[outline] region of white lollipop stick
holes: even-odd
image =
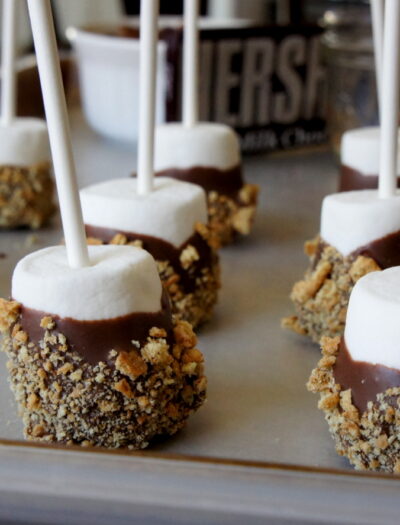
[[[54,168],[69,265],[73,268],[77,268],[90,265],[78,190],[75,168],[71,143],[65,97],[63,88],[52,14],[49,0],[28,0],[28,5],[40,77]]]
[[[15,117],[16,113],[16,88],[15,67],[16,45],[17,11],[17,7],[16,2],[19,0],[3,0],[2,46],[2,63],[1,94],[1,119],[4,126],[9,125]]]
[[[379,111],[381,107],[381,95],[382,73],[383,39],[384,21],[384,0],[371,0],[372,29],[373,33],[374,55],[376,80],[378,103]]]
[[[156,53],[158,38],[157,16],[159,11],[159,0],[141,0],[140,28],[140,78],[139,101],[139,126],[138,149],[138,185],[137,187],[138,193],[142,195],[151,192],[153,188],[154,170],[154,138],[155,116],[155,94],[156,72]]]
[[[397,158],[398,136],[398,111],[399,105],[398,101],[399,91],[399,71],[400,21],[400,0],[386,0],[385,11],[382,74],[381,121],[381,136],[379,186],[379,198],[389,198],[395,194],[397,183]]]
[[[183,124],[187,127],[193,127],[198,121],[198,47],[199,47],[198,24],[199,0],[185,0],[184,7],[184,37],[183,60],[183,106],[182,110],[183,118]]]

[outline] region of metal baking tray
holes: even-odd
[[[305,384],[319,357],[319,348],[306,339],[281,329],[280,318],[291,313],[289,294],[292,285],[303,273],[307,264],[302,242],[318,233],[321,198],[337,188],[337,168],[334,157],[328,152],[314,151],[270,157],[265,156],[249,157],[244,160],[245,179],[261,186],[260,206],[254,230],[250,237],[221,251],[222,287],[214,318],[199,334],[199,347],[205,354],[209,386],[207,403],[189,422],[185,431],[147,451],[138,453],[101,451],[24,443],[15,404],[9,390],[4,355],[0,364],[0,514],[44,522],[72,502],[89,519],[105,524],[118,509],[121,524],[130,516],[134,504],[135,516],[147,518],[153,523],[201,523],[213,516],[223,522],[236,523],[236,519],[247,517],[247,523],[264,522],[267,517],[283,523],[303,523],[309,520],[330,523],[395,523],[399,479],[394,476],[354,473],[347,461],[337,456],[322,413],[317,409],[317,397],[306,391]],[[135,151],[127,146],[108,141],[96,135],[87,127],[79,108],[71,111],[71,125],[80,186],[114,177],[128,176],[135,168]],[[60,241],[62,234],[57,217],[51,226],[37,232],[19,231],[0,232],[0,296],[9,296],[12,270],[19,258],[32,251]],[[15,495],[24,493],[24,505]]]

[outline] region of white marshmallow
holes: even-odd
[[[381,271],[369,273],[358,281],[353,289],[349,302],[345,332],[345,339],[348,350],[354,360],[383,365],[400,370],[400,267],[394,267]]]
[[[162,287],[155,262],[149,253],[144,250],[128,246],[89,246],[91,266],[77,269],[69,268],[65,246],[51,247],[31,253],[20,261],[15,268],[12,279],[12,297],[26,307],[62,317],[67,317],[79,320],[95,320],[110,319],[136,312],[158,312],[161,308]]]
[[[366,175],[373,175],[377,176],[379,172],[380,154],[380,127],[365,127],[347,131],[343,134],[341,142],[341,163]],[[400,146],[398,150],[397,174],[400,175]],[[400,133],[399,131],[398,140],[400,145]]]
[[[157,127],[155,134],[155,171],[159,172],[170,168],[187,169],[195,166],[212,167],[222,170],[227,170],[239,165],[241,161],[238,137],[232,128],[222,124],[212,123],[199,123],[191,128],[186,128],[182,123],[168,123]]]
[[[377,190],[359,190],[328,195],[323,201],[321,216],[321,236],[323,240],[337,249],[343,256],[347,256],[355,250],[373,241],[400,230],[400,194],[398,190],[395,196],[385,199],[379,199]]]
[[[48,162],[51,158],[47,127],[45,120],[34,118],[17,118],[11,124],[7,126],[0,124],[0,165],[20,166],[25,167],[44,162]]]
[[[165,240],[178,248],[193,235],[196,222],[207,223],[207,211],[206,196],[204,190],[197,185],[184,182],[165,177],[157,177],[154,181],[154,190],[147,195],[137,195],[137,178],[130,178],[111,180],[84,188],[80,193],[84,221],[86,225],[108,228],[156,237]]]

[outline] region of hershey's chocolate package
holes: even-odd
[[[246,152],[269,151],[319,144],[327,140],[325,115],[326,103],[325,72],[320,59],[320,28],[312,26],[262,26],[230,29],[207,29],[200,32],[200,119],[222,122],[234,127],[241,137],[242,149]],[[168,77],[167,120],[179,120],[180,112],[182,31],[172,30],[164,31],[163,38],[167,43]]]

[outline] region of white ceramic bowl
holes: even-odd
[[[102,34],[101,29],[93,31],[87,29],[69,28],[66,35],[72,44],[76,54],[83,110],[86,118],[91,127],[101,134],[117,140],[131,143],[137,141],[138,129],[139,67],[139,40],[134,38],[106,35],[107,27]],[[166,92],[168,79],[165,42],[159,41],[158,46],[157,69],[156,108],[156,123],[163,123],[166,118]],[[231,20],[223,21],[215,19],[201,19],[200,28],[241,27],[248,26],[251,22],[247,20]],[[182,25],[182,19],[175,17],[160,17],[160,27],[178,27]],[[139,21],[135,17],[122,21],[122,25],[131,25],[137,28]]]
[[[101,134],[117,140],[128,142],[136,141],[138,133],[139,65],[139,39],[102,34],[74,28],[70,28],[67,32],[68,37],[72,43],[76,53],[82,104],[84,113],[88,122],[92,128]],[[156,103],[156,123],[164,122],[165,118],[166,60],[166,44],[161,41],[158,43]]]

